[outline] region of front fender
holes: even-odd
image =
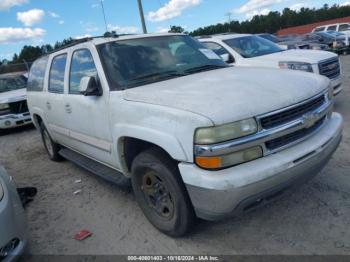
[[[187,162],[189,158],[186,153],[179,140],[175,137],[163,132],[151,128],[128,124],[118,124],[113,127],[114,139],[115,139],[114,144],[118,146],[121,142],[123,137],[129,137],[139,139],[147,142],[152,143],[158,146],[164,150],[174,159],[181,161]],[[119,150],[116,151],[119,152]]]

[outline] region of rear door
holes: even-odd
[[[47,86],[48,86],[47,94],[44,100],[45,111],[46,115],[46,119],[51,136],[59,143],[64,145],[70,143],[69,134],[65,127],[66,119],[64,107],[64,93],[66,82],[65,77],[67,65],[67,53],[61,53],[53,57],[50,62],[50,67]]]

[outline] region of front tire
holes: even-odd
[[[151,148],[139,154],[132,163],[132,176],[131,180],[136,199],[143,212],[152,225],[165,234],[176,237],[182,236],[188,232],[192,226],[195,219],[194,211],[184,184],[180,177],[176,163],[161,150],[157,148]]]
[[[40,124],[40,128],[42,140],[43,141],[44,147],[50,159],[50,160],[58,162],[58,161],[62,161],[63,158],[59,155],[60,146],[52,140],[52,139],[48,131],[43,122]]]

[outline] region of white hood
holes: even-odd
[[[0,103],[6,103],[15,102],[23,100],[26,100],[26,89],[24,88],[25,89],[21,89],[5,92],[1,92],[0,95]]]
[[[321,92],[327,88],[330,82],[327,78],[313,74],[297,71],[273,69],[255,68],[239,68],[231,67],[229,68],[209,71],[165,81],[129,89],[124,91],[124,99],[131,101],[141,102],[169,107],[192,112],[206,117],[210,119],[216,124],[222,124],[244,119],[265,113],[297,103],[309,98]]]
[[[303,62],[313,64],[317,64],[321,61],[332,58],[337,57],[337,55],[333,53],[325,51],[314,50],[310,50],[290,49],[292,50],[288,50],[280,52],[262,56],[252,58],[244,59],[245,60],[257,61],[261,61],[263,66],[265,64],[268,62],[274,62],[277,66],[280,61]],[[256,63],[253,64],[256,65]]]

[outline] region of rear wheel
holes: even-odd
[[[157,148],[152,148],[139,154],[132,163],[132,184],[136,199],[148,220],[159,230],[166,234],[173,236],[180,236],[186,234],[192,226],[195,219],[193,208],[175,162],[167,156],[165,152]]]
[[[63,159],[58,153],[60,149],[60,146],[52,140],[52,139],[45,126],[43,122],[40,125],[41,135],[44,146],[47,153],[49,157],[52,161],[60,161]]]

